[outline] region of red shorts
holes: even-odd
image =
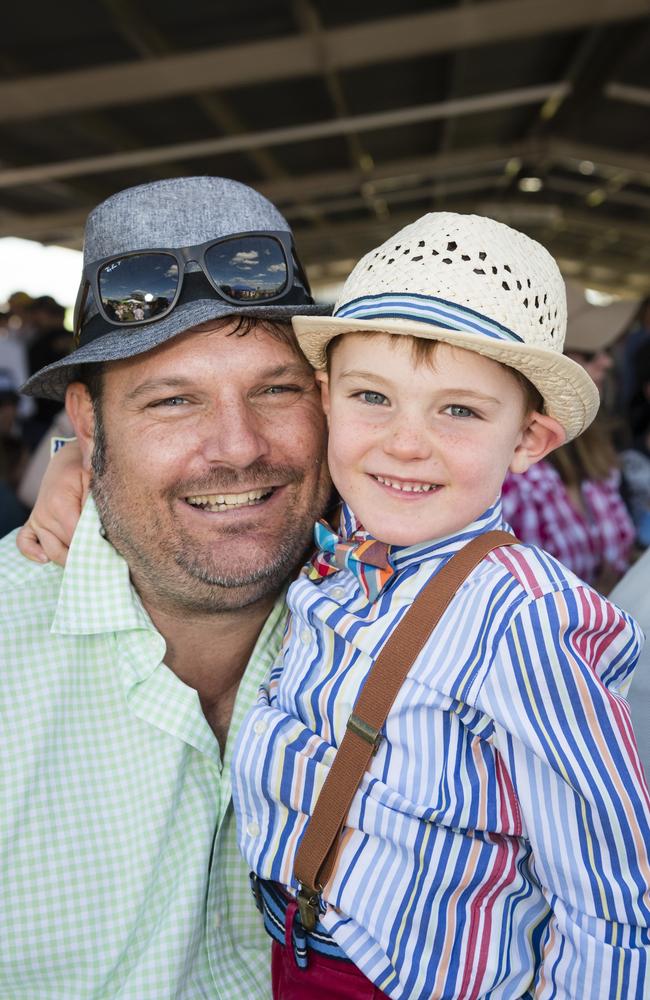
[[[292,928],[297,909],[295,900],[288,904],[285,920],[285,945],[273,939],[272,948],[272,984],[274,1000],[380,1000],[387,996],[361,973],[353,963],[321,954],[310,948],[306,968],[300,968],[296,961],[294,950],[289,944],[292,938]]]
[[[272,984],[274,1000],[378,1000],[387,996],[362,974],[353,963],[331,958],[311,951],[309,955],[309,963],[306,969],[298,968],[291,950],[274,940],[272,944]]]

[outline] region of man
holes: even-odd
[[[327,503],[330,485],[323,457],[324,421],[311,371],[297,349],[287,322],[291,315],[315,311],[284,219],[266,199],[242,185],[212,177],[158,181],[116,194],[88,217],[74,353],[35,374],[26,391],[65,401],[93,485],[64,568],[30,563],[18,554],[12,536],[0,543],[0,561],[5,597],[1,634],[0,849],[3,883],[3,933],[0,937],[0,996],[16,1000],[117,997],[126,1000],[269,997],[270,966],[266,940],[235,845],[228,776],[232,737],[278,647],[284,623],[282,591],[310,543],[312,523]]]

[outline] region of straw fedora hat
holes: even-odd
[[[328,343],[345,332],[370,331],[409,335],[439,341],[470,350],[518,370],[532,382],[543,396],[545,412],[559,421],[569,440],[582,432],[592,422],[599,405],[598,389],[582,367],[562,353],[566,330],[567,309],[564,282],[554,259],[539,243],[503,224],[482,216],[432,212],[409,225],[360,260],[345,283],[331,317],[295,317],[292,322],[302,350],[315,369],[326,368]]]

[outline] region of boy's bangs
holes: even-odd
[[[435,367],[434,356],[441,341],[416,336],[377,331],[365,331],[361,334],[369,340],[381,337],[388,337],[392,346],[397,346],[401,349],[410,348],[412,364],[417,365],[427,364],[431,368]],[[544,406],[543,396],[533,383],[517,369],[501,362],[495,362],[512,374],[523,394],[525,413],[543,412]],[[346,334],[342,334],[329,341],[327,348],[327,367],[329,372],[332,357],[335,346]]]

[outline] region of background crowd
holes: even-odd
[[[602,401],[599,417],[584,434],[520,476],[509,476],[504,487],[504,513],[521,540],[541,545],[602,593],[608,594],[639,554],[650,545],[650,298],[642,302],[618,301],[602,306],[589,303],[580,287],[568,284],[569,321],[565,352],[586,368],[600,390]],[[72,346],[72,337],[65,325],[65,308],[50,296],[32,297],[18,290],[8,300],[0,314],[0,536],[23,523],[35,501],[40,481],[49,457],[51,433],[66,436],[70,431],[65,412],[50,400],[32,400],[20,395],[19,387],[28,376],[45,365],[64,357]]]

